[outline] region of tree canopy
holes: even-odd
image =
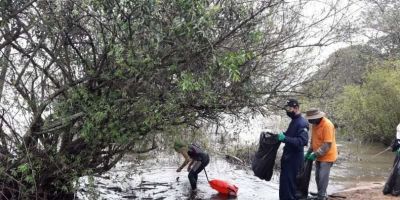
[[[400,100],[400,78],[399,61],[386,61],[386,62],[375,65],[375,69],[365,75],[365,83],[362,85],[351,85],[345,86],[344,92],[336,98],[336,110],[340,124],[342,124],[346,133],[353,138],[359,138],[370,141],[377,141],[389,144],[395,136],[395,128],[398,124],[400,120],[400,107],[397,105]]]

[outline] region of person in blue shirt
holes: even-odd
[[[306,146],[308,142],[308,128],[309,126],[307,120],[301,115],[299,103],[296,99],[289,99],[286,103],[285,109],[287,115],[292,119],[286,131],[279,133],[277,138],[281,142],[285,143],[281,160],[281,168],[279,190],[279,194],[280,200],[297,200],[296,193],[296,176],[298,172],[301,168],[303,164],[304,160],[304,146]]]

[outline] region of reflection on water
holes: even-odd
[[[232,199],[248,200],[246,199],[275,200],[279,199],[278,191],[279,171],[274,172],[272,179],[268,182],[261,180],[254,176],[250,169],[231,164],[225,161],[222,157],[216,156],[212,156],[207,171],[209,179],[220,179],[236,185],[239,189],[237,198],[218,195],[208,184],[206,177],[204,173],[199,174],[198,185],[198,190],[195,194],[191,192],[186,172],[177,173],[175,171],[179,164],[179,159],[176,155],[171,156],[157,156],[157,159],[148,160],[140,164],[135,160],[127,160],[118,164],[115,168],[100,177],[95,177],[94,186],[97,192],[98,197],[105,199],[168,199],[172,200],[179,199],[211,199],[215,200]],[[330,184],[327,192],[332,193],[348,187],[352,187],[361,182],[381,182],[385,180],[389,173],[394,157],[393,152],[387,152],[375,157],[373,155],[385,149],[383,146],[371,144],[367,145],[357,145],[346,142],[342,142],[338,148],[340,153],[338,162],[332,167]],[[81,179],[80,184],[80,191],[78,197],[81,199],[90,199],[89,191],[90,189],[89,179],[86,177]],[[316,192],[315,177],[312,173],[310,188],[310,192]]]
[[[206,169],[210,180],[215,179],[219,179],[224,180],[239,187],[238,198],[219,195],[209,186],[205,175],[203,172],[199,174],[198,183],[198,190],[194,195],[190,190],[190,185],[187,176],[188,173],[183,171],[179,173],[175,172],[176,168],[180,165],[176,162],[171,162],[171,160],[178,160],[175,158],[167,159],[160,159],[156,161],[149,161],[139,166],[127,163],[121,163],[115,168],[105,175],[101,177],[96,177],[96,188],[101,198],[110,199],[123,199],[127,197],[139,199],[168,199],[172,200],[185,199],[212,199],[216,200],[229,199],[267,199],[271,200],[278,199],[278,177],[276,174],[270,182],[263,181],[254,176],[251,171],[228,163],[220,157],[212,156],[210,162]],[[81,188],[87,188],[79,193],[79,199],[89,199],[89,195],[87,191],[89,186],[87,177],[81,180]],[[110,190],[110,188],[121,188],[117,190]],[[129,168],[136,167],[134,172]]]
[[[350,187],[357,183],[364,182],[381,182],[385,181],[389,174],[395,156],[393,152],[388,151],[377,156],[373,156],[387,148],[380,144],[367,144],[365,145],[357,143],[356,144],[348,142],[341,142],[342,145],[338,147],[340,151],[339,159],[336,165],[332,168],[332,179],[335,184],[341,185],[346,187]]]

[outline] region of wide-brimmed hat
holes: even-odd
[[[319,108],[310,108],[307,112],[306,110],[306,114],[305,118],[309,120],[310,119],[318,119],[324,117],[325,117],[326,114],[318,109]]]

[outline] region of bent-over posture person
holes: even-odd
[[[205,151],[195,144],[186,145],[179,141],[175,141],[174,146],[175,151],[179,153],[184,157],[184,161],[182,164],[176,171],[179,172],[189,163],[189,165],[187,169],[189,173],[188,176],[192,190],[196,190],[197,188],[197,184],[198,174],[208,165],[209,161],[209,156]]]

